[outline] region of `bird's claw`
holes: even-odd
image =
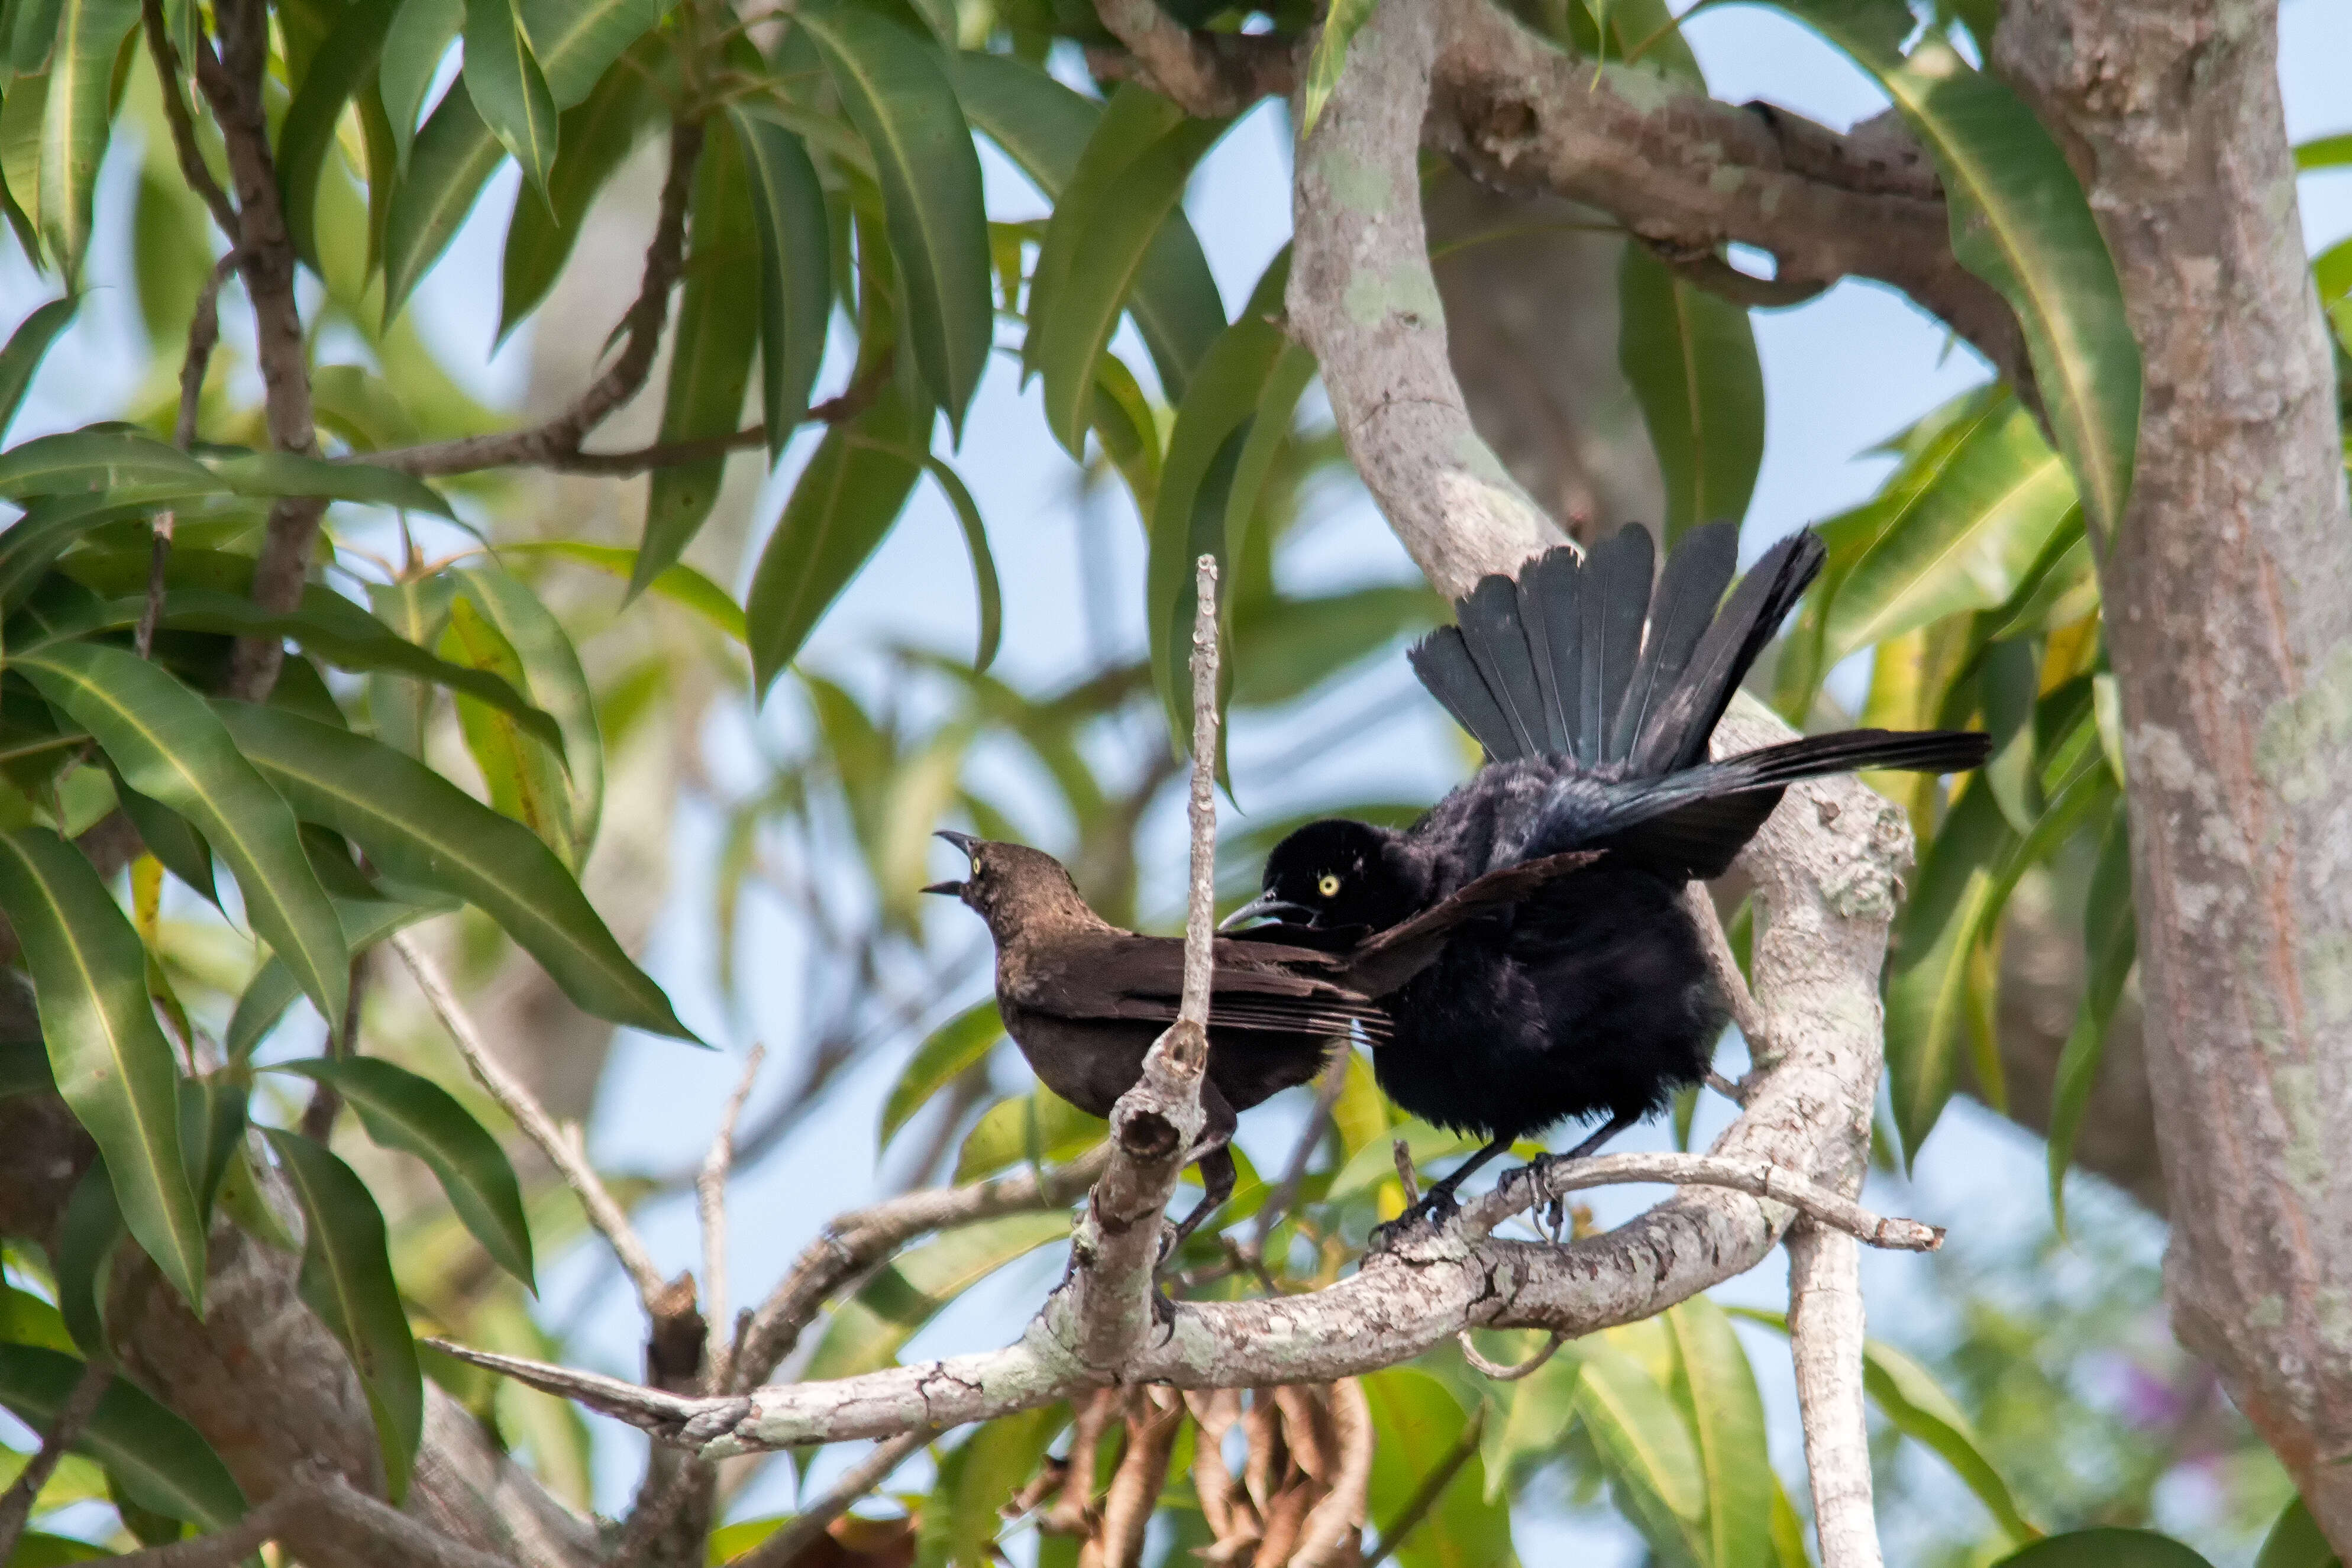
[[[1432,1230],[1441,1230],[1454,1222],[1460,1211],[1459,1202],[1452,1189],[1442,1186],[1433,1187],[1396,1218],[1374,1228],[1370,1239],[1373,1248],[1385,1249],[1397,1244],[1414,1229],[1425,1226]]]

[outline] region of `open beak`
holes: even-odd
[[[1304,924],[1313,924],[1314,911],[1270,894],[1263,894],[1235,910],[1220,924],[1219,930],[1229,930],[1251,919],[1270,916],[1296,919]]]
[[[980,841],[971,835],[950,830],[936,831],[934,836],[949,842],[971,858]],[[930,884],[920,889],[925,894],[961,898],[966,891],[966,883],[951,880]]]

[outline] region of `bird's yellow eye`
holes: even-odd
[[[1337,874],[1326,873],[1318,880],[1318,891],[1320,896],[1329,898],[1337,895],[1341,884],[1341,880]]]

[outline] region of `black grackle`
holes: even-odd
[[[1229,919],[1272,914],[1280,923],[1253,928],[1276,940],[1299,925],[1387,928],[1494,869],[1570,850],[1606,851],[1591,866],[1460,927],[1429,966],[1386,999],[1387,1030],[1370,1030],[1377,1079],[1396,1103],[1426,1120],[1490,1140],[1423,1199],[1432,1217],[1450,1212],[1458,1184],[1513,1142],[1565,1120],[1608,1119],[1564,1158],[1582,1157],[1702,1078],[1727,1012],[1680,895],[1685,883],[1721,876],[1794,780],[1867,767],[1943,773],[1978,766],[1990,747],[1982,733],[1863,730],[1802,739],[1710,763],[1707,741],[1748,670],[1822,565],[1823,546],[1803,531],[1773,547],[1716,613],[1736,564],[1737,529],[1719,523],[1695,530],[1670,557],[1653,593],[1651,538],[1631,526],[1580,560],[1565,547],[1531,559],[1514,579],[1490,575],[1456,605],[1457,624],[1436,631],[1410,653],[1418,677],[1488,753],[1487,765],[1402,831],[1341,819],[1313,823],[1288,836],[1267,858],[1261,897]]]

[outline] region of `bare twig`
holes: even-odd
[[[1389,1558],[1427,1516],[1478,1448],[1486,1412],[1483,1406],[1472,1416],[1448,1455],[1424,1479],[1400,1511],[1382,1530],[1377,1546],[1363,1558],[1363,1568],[1373,1568]]]
[[[1493,1381],[1514,1382],[1526,1378],[1547,1364],[1567,1342],[1565,1336],[1555,1333],[1543,1348],[1524,1362],[1509,1364],[1496,1363],[1478,1351],[1467,1330],[1456,1335],[1459,1347],[1466,1361],[1476,1370]]]
[[[476,1077],[541,1151],[579,1198],[591,1222],[604,1236],[632,1281],[650,1318],[662,1315],[656,1309],[667,1284],[625,1215],[590,1164],[577,1138],[567,1136],[527,1088],[495,1058],[434,962],[405,931],[389,939]]]
[[[508,1561],[456,1542],[429,1525],[354,1489],[341,1477],[318,1465],[307,1477],[281,1489],[229,1528],[209,1534],[110,1559],[132,1568],[232,1568],[269,1541],[281,1542],[293,1554],[312,1562],[364,1561],[415,1568],[513,1568]]]
[[[1075,1236],[1069,1281],[1046,1311],[1065,1318],[1070,1353],[1097,1377],[1120,1381],[1126,1358],[1144,1336],[1154,1298],[1151,1277],[1160,1257],[1161,1218],[1183,1166],[1193,1155],[1205,1121],[1199,1092],[1205,1071],[1214,926],[1215,768],[1218,747],[1218,571],[1213,557],[1196,559],[1196,605],[1192,653],[1193,761],[1190,795],[1190,896],[1178,1019],[1149,1049],[1139,1081],[1119,1098],[1110,1117],[1113,1154]]]
[[[1751,1059],[1759,1065],[1770,1059],[1773,1048],[1766,1034],[1766,1025],[1733,952],[1714,901],[1704,883],[1686,883],[1682,897],[1717,989],[1729,1008],[1733,1021],[1747,1040]]]
[[[803,1507],[788,1523],[751,1550],[730,1561],[727,1568],[789,1568],[842,1514],[881,1484],[899,1465],[938,1436],[933,1428],[919,1427],[881,1442],[841,1477],[825,1493]]]
[[[740,1080],[726,1103],[719,1124],[696,1184],[704,1263],[703,1312],[720,1337],[709,1353],[705,1388],[713,1393],[726,1386],[733,1346],[727,1336],[728,1303],[726,1187],[733,1163],[735,1133],[741,1112],[765,1056],[764,1045],[755,1044],[748,1056]]]
[[[467,473],[497,466],[556,466],[555,459],[578,455],[583,437],[645,387],[667,317],[669,297],[681,273],[688,207],[705,132],[698,121],[683,121],[671,126],[668,167],[660,196],[654,233],[646,253],[639,293],[622,319],[622,350],[600,376],[562,413],[524,430],[458,439],[370,455],[368,462],[419,476]]]
[[[367,953],[355,954],[350,964],[346,1006],[341,1026],[329,1031],[326,1042],[328,1057],[338,1060],[357,1054],[362,1011],[372,970]],[[341,1095],[331,1081],[322,1079],[316,1083],[300,1118],[299,1128],[304,1135],[320,1143],[328,1141],[343,1103]]]
[[[94,1362],[87,1364],[81,1375],[53,1417],[37,1450],[4,1493],[0,1493],[0,1564],[10,1561],[37,1498],[73,1444],[78,1441],[114,1377],[111,1369]]]
[[[738,1347],[729,1391],[739,1393],[764,1379],[793,1349],[798,1336],[827,1298],[852,1278],[881,1263],[899,1248],[920,1236],[1011,1214],[1066,1207],[1087,1191],[1109,1160],[1108,1144],[1067,1166],[1042,1174],[1026,1170],[977,1185],[912,1192],[836,1218],[802,1254],[753,1315]]]
[[[191,447],[195,435],[202,392],[212,356],[219,339],[218,296],[242,252],[234,245],[215,264],[199,292],[191,319],[179,380],[180,397],[174,425],[174,444],[184,452]],[[152,518],[152,539],[146,599],[134,638],[134,648],[142,659],[149,657],[164,600],[166,573],[176,515],[167,507]],[[154,12],[153,0],[147,8]]]
[[[1841,1230],[1801,1220],[1788,1237],[1790,1341],[1822,1568],[1880,1568],[1882,1560],[1874,1520],[1871,1465],[1864,1406],[1864,1322],[1855,1241]]]
[[[1091,47],[1087,51],[1089,68],[1104,79],[1136,79],[1182,106],[1190,114],[1209,119],[1235,115],[1265,96],[1287,96],[1297,84],[1299,40],[1285,35],[1190,31],[1149,0],[1097,0],[1097,15],[1131,53]]]
[[[1315,1147],[1319,1144],[1347,1077],[1349,1053],[1344,1048],[1336,1055],[1318,1081],[1315,1101],[1279,1179],[1258,1215],[1254,1234],[1244,1257],[1252,1265],[1261,1264],[1269,1238],[1297,1199]]]
[[[510,457],[486,457],[470,465],[471,468],[509,465],[540,465],[557,472],[624,476],[699,461],[760,446],[767,440],[764,423],[723,434],[654,444],[615,453],[587,452],[575,447],[537,455],[526,449]],[[893,354],[885,350],[865,373],[839,394],[808,407],[803,423],[840,424],[854,419],[870,406],[889,378]],[[425,461],[434,448],[418,447],[369,455],[366,461],[374,465],[402,467],[413,461]],[[411,471],[446,474],[471,470],[438,466]]]
[[[204,201],[217,225],[234,244],[241,237],[237,214],[205,162],[195,131],[191,110],[182,91],[183,66],[170,35],[161,0],[143,0],[142,17],[151,58],[157,71],[163,109],[184,183]]]
[[[1465,1221],[1475,1229],[1488,1230],[1509,1216],[1538,1206],[1570,1191],[1623,1183],[1654,1182],[1726,1188],[1788,1206],[1822,1223],[1877,1248],[1928,1252],[1941,1246],[1943,1228],[1906,1218],[1879,1217],[1838,1194],[1776,1166],[1715,1155],[1663,1152],[1607,1155],[1554,1164],[1539,1172],[1534,1165],[1510,1174],[1491,1192],[1465,1207]]]

